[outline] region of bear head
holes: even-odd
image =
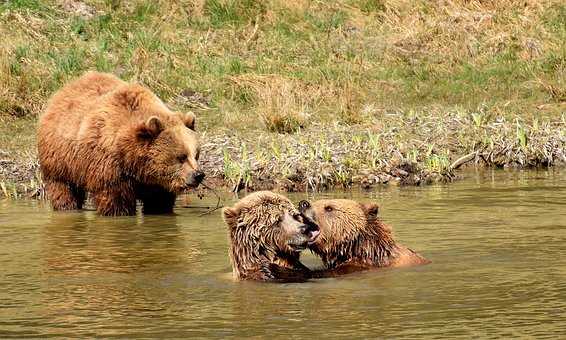
[[[259,270],[263,265],[273,263],[292,263],[297,260],[301,251],[316,240],[320,231],[316,224],[305,220],[296,207],[284,196],[267,191],[261,191],[250,194],[239,201],[232,207],[223,208],[223,218],[229,229],[230,245],[230,256],[235,277],[241,279],[251,276],[249,272]]]
[[[299,202],[299,209],[306,220],[311,220],[320,226],[320,235],[315,242],[311,243],[309,247],[314,253],[320,256],[325,265],[329,267],[358,258],[365,257],[362,261],[373,260],[385,255],[394,245],[391,228],[378,219],[378,206],[372,203],[364,204],[352,200],[340,199],[330,199],[326,200],[319,200],[312,203],[305,201]]]
[[[131,84],[114,93],[115,104],[132,117],[133,123],[130,130],[123,136],[121,150],[125,166],[138,182],[149,185],[159,186],[171,192],[178,193],[190,188],[195,188],[201,183],[205,176],[200,167],[198,162],[200,154],[200,141],[195,129],[195,116],[192,112],[184,113],[170,111],[152,92],[137,84]]]

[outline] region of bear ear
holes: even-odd
[[[195,129],[195,125],[196,117],[194,113],[189,111],[183,114],[182,115],[182,119],[185,126],[190,129],[194,131]]]
[[[379,209],[378,205],[373,203],[369,203],[367,204],[362,204],[362,207],[368,219],[376,219],[378,215]]]
[[[143,123],[138,127],[137,136],[143,139],[154,139],[162,132],[164,128],[162,123],[160,119],[155,116],[151,116]]]
[[[229,228],[233,228],[237,225],[236,221],[238,216],[238,211],[234,208],[230,207],[226,207],[222,209],[223,218],[225,222],[229,227]]]

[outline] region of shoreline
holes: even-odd
[[[306,129],[293,134],[281,134],[255,130],[235,132],[223,129],[201,131],[202,149],[201,166],[207,176],[205,183],[215,190],[225,192],[272,190],[286,192],[323,191],[339,188],[360,188],[368,190],[376,186],[391,185],[425,185],[438,182],[450,182],[460,178],[460,168],[478,167],[511,168],[534,168],[561,167],[566,164],[566,125],[564,120],[521,122],[517,119],[507,120],[501,117],[477,125],[471,116],[457,113],[412,115],[403,113],[375,117],[373,124],[349,126],[333,125],[311,125]],[[3,119],[0,131],[5,134],[6,145],[0,148],[0,196],[13,198],[34,197],[43,198],[43,190],[35,146],[35,120]],[[206,194],[206,189],[201,187],[196,193]],[[22,129],[12,128],[13,124],[26,127]]]

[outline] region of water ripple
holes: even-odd
[[[72,213],[54,213],[44,204],[28,201],[0,201],[0,233],[3,243],[0,253],[0,338],[91,337],[172,338],[191,337],[241,338],[245,337],[406,338],[524,338],[557,338],[566,333],[566,260],[563,256],[566,235],[566,175],[555,172],[529,172],[496,172],[467,174],[469,179],[451,184],[416,188],[388,188],[374,192],[336,192],[323,194],[318,197],[350,197],[380,203],[383,219],[394,227],[396,237],[403,243],[418,250],[433,261],[431,265],[414,268],[376,271],[300,284],[276,285],[232,282],[229,278],[226,231],[219,214],[201,216],[191,209],[177,209],[178,215],[113,218],[98,217],[91,211]],[[293,201],[305,198],[304,194],[293,194]]]

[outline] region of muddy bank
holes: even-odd
[[[316,177],[312,177],[312,169],[308,169],[298,160],[294,171],[287,175],[275,171],[276,164],[259,164],[252,162],[248,171],[237,178],[227,176],[222,172],[224,157],[203,157],[202,164],[204,170],[207,174],[206,185],[214,189],[227,192],[237,192],[243,190],[274,190],[288,192],[319,191],[331,189],[336,187],[349,188],[357,186],[368,189],[376,185],[422,185],[440,181],[451,181],[459,177],[455,171],[450,171],[441,174],[419,168],[417,164],[403,163],[381,172],[369,172],[361,173],[347,182],[337,182],[333,177],[332,171],[327,164],[327,168]],[[44,198],[43,185],[37,159],[34,152],[30,151],[24,155],[11,153],[0,150],[0,196],[5,196],[13,198]],[[201,194],[206,194],[209,190],[201,188],[197,191]],[[218,150],[212,147],[209,151],[214,154],[219,154]]]
[[[210,138],[204,146],[207,156],[202,163],[211,178],[217,179],[219,184],[231,191],[237,191],[245,188],[253,190],[266,189],[276,189],[284,191],[319,191],[339,187],[358,187],[369,189],[377,185],[424,185],[436,182],[449,182],[460,178],[458,170],[464,167],[529,168],[566,165],[566,139],[563,121],[534,126],[502,121],[480,127],[470,127],[470,121],[455,119],[432,122],[433,117],[416,118],[411,122],[390,121],[369,127],[315,127],[306,132],[293,135],[255,134],[229,134]]]
[[[296,134],[280,134],[261,131],[235,131],[221,129],[201,132],[203,141],[201,164],[207,175],[207,185],[224,191],[271,189],[283,191],[320,191],[338,187],[360,187],[368,189],[378,185],[424,185],[434,182],[456,180],[461,167],[477,166],[523,168],[557,166],[566,164],[566,120],[541,121],[535,120],[529,122],[499,118],[481,120],[474,116],[455,113],[415,114],[393,113],[376,118],[372,124],[362,126],[312,125]],[[0,147],[0,190],[4,196],[19,197],[42,197],[42,184],[36,154],[35,144],[31,139],[16,147]],[[31,125],[28,131],[18,131],[29,136],[35,134]],[[9,127],[3,127],[4,133],[10,133]]]

